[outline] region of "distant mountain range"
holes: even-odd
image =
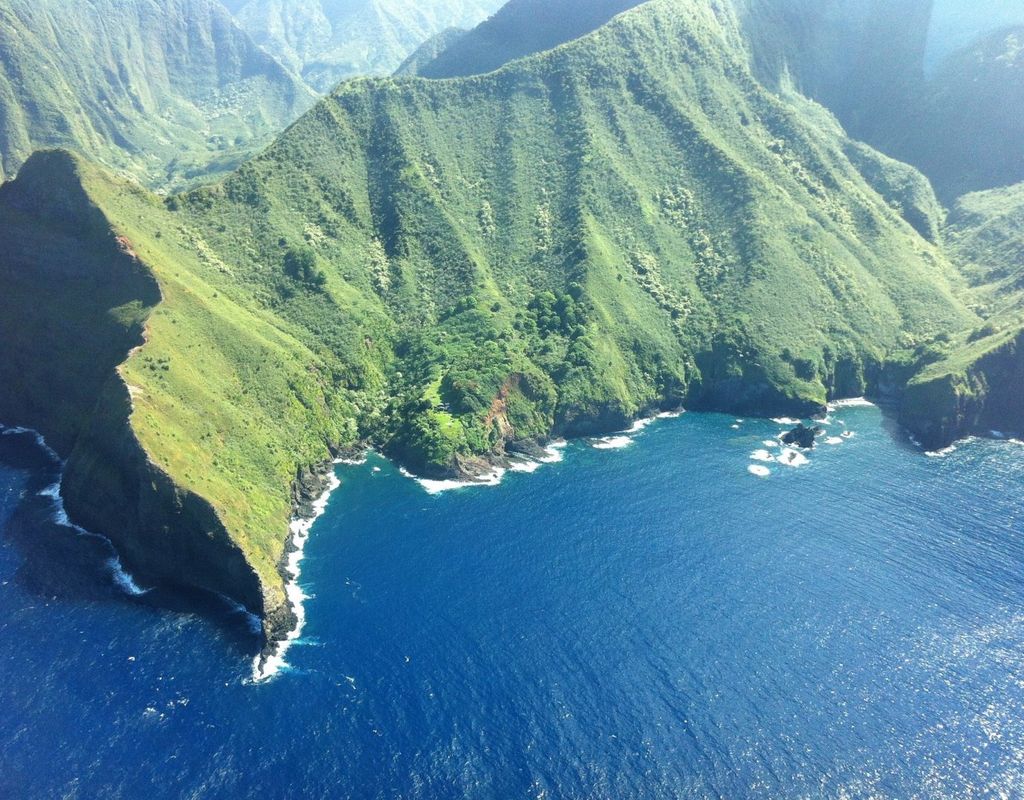
[[[12,175],[33,150],[48,147],[69,147],[112,169],[129,173],[154,186],[174,186],[204,173],[228,170],[263,146],[316,100],[314,94],[296,77],[255,44],[216,0],[96,0],[90,3],[59,0],[0,0],[0,177]]]

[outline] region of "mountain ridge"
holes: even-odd
[[[468,28],[482,21],[500,6],[499,0],[427,0],[413,4],[391,0],[249,0],[235,5],[234,13],[239,23],[257,42],[304,79],[320,94],[326,93],[343,80],[360,75],[393,73],[415,49],[432,36],[452,27]]]

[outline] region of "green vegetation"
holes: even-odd
[[[229,171],[312,105],[314,96],[304,85],[252,42],[215,0],[101,0],[69,3],[64,0],[0,0],[0,178],[12,175],[33,150],[49,147],[70,148],[113,170],[129,174],[154,187],[182,186],[205,174]]]
[[[1024,183],[1010,187],[966,195],[959,200],[950,217],[945,236],[951,256],[960,265],[970,285],[964,296],[980,317],[979,324],[947,344],[944,352],[925,366],[910,381],[901,420],[929,445],[943,446],[972,431],[1005,428],[1012,430],[1024,429]]]
[[[895,136],[888,148],[892,154],[913,164],[930,177],[940,197],[949,202],[967,192],[1005,186],[1024,180],[1024,70],[1024,25],[993,32],[943,61],[894,131]]]
[[[941,210],[926,181],[913,170],[850,140],[831,113],[781,83],[770,92],[756,78],[742,16],[726,1],[652,0],[585,36],[479,76],[444,80],[380,78],[344,82],[259,155],[216,184],[162,199],[64,154],[37,155],[0,194],[0,211],[16,224],[15,247],[0,254],[0,318],[16,320],[9,339],[24,345],[0,354],[0,374],[25,373],[7,393],[13,423],[38,403],[34,426],[63,434],[59,446],[71,455],[72,488],[94,477],[120,499],[126,476],[108,474],[125,437],[138,444],[145,479],[131,484],[148,505],[192,506],[147,488],[154,470],[202,507],[189,515],[197,543],[217,540],[222,530],[259,576],[264,614],[284,603],[278,571],[296,476],[340,449],[369,441],[421,474],[445,478],[484,471],[519,440],[614,431],[645,412],[680,406],[769,415],[813,413],[833,397],[856,395],[997,342],[1002,355],[1012,337],[984,300],[996,272],[970,283],[949,262],[941,244],[948,234],[960,259],[977,248],[967,227],[942,234]],[[87,377],[67,422],[40,396],[65,365]],[[51,295],[44,290],[75,250],[89,250],[76,282]],[[87,348],[55,334],[70,304]],[[139,283],[99,280],[112,252]],[[47,231],[69,226],[74,235],[52,259]],[[978,198],[964,205],[964,216],[986,205]]]

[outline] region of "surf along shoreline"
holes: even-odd
[[[269,681],[289,667],[285,655],[295,643],[300,641],[306,622],[305,602],[308,598],[301,586],[302,562],[314,525],[326,511],[332,496],[342,483],[337,474],[337,467],[365,464],[368,453],[374,450],[368,443],[301,472],[292,484],[293,510],[286,547],[279,566],[289,606],[289,618],[278,636],[266,641],[252,663],[252,682],[259,683]],[[465,472],[451,479],[435,479],[418,476],[394,462],[403,476],[415,481],[431,496],[468,488],[499,486],[509,472],[531,473],[545,465],[561,462],[569,442],[565,439],[554,439],[544,443],[538,442],[512,448],[511,452],[489,458],[478,473]],[[656,421],[679,417],[686,413],[683,408],[648,415],[637,420],[628,428],[602,436],[579,436],[572,439],[589,442],[596,450],[613,450],[632,446],[637,434]],[[129,595],[137,596],[149,590],[139,588],[121,566],[116,549],[107,538],[84,531],[68,519],[64,524],[81,533],[104,539],[113,549],[112,571],[124,573],[124,579],[113,579]],[[6,427],[0,424],[0,435],[22,433],[34,435],[41,447],[54,457],[63,471],[63,464],[38,432],[19,427]],[[828,412],[848,407],[877,405],[872,401],[862,397],[834,400],[827,406]],[[43,491],[54,497],[59,506],[55,514],[63,511],[59,482]],[[764,464],[752,466],[751,472],[756,475],[764,473]],[[795,423],[800,420],[786,418],[772,420],[779,423]]]

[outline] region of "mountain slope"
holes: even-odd
[[[259,156],[220,183],[162,201],[59,153],[38,156],[0,194],[0,209],[18,247],[0,249],[0,320],[25,318],[6,331],[0,374],[21,377],[0,383],[0,416],[52,434],[69,461],[63,493],[75,516],[114,539],[144,577],[225,592],[265,618],[268,639],[280,636],[290,619],[279,568],[296,487],[317,487],[309,468],[342,448],[369,441],[421,474],[438,477],[477,475],[552,436],[613,432],[652,410],[680,406],[755,414],[811,414],[832,398],[869,392],[897,363],[907,376],[942,352],[943,337],[981,324],[954,294],[958,277],[938,248],[919,233],[936,202],[907,168],[850,141],[830,114],[797,94],[770,94],[753,78],[739,20],[726,3],[653,0],[583,38],[481,77],[442,81],[365,79],[344,83]],[[58,332],[69,307],[96,341],[76,349]],[[85,375],[70,416],[44,396],[62,397],[76,374]],[[78,281],[51,295],[46,289],[65,268],[79,270]],[[66,255],[78,249],[96,256],[77,265]]]
[[[447,78],[482,74],[493,71],[512,60],[548,50],[584,35],[600,27],[616,15],[640,4],[643,0],[563,0],[557,4],[542,0],[511,0],[489,19],[441,51],[434,59],[417,70],[417,74],[431,78]]]
[[[1010,185],[1024,180],[1024,26],[996,31],[945,60],[931,77],[920,96],[902,120],[888,149],[895,155],[914,164],[931,178],[940,196],[949,202],[968,192]]]
[[[310,92],[249,39],[215,0],[105,0],[70,4],[57,0],[1,0],[0,15],[0,176],[12,175],[34,149],[58,146],[74,149],[111,168],[133,174],[151,186],[162,186],[189,178],[217,163],[222,171],[256,150],[313,103]]]
[[[852,136],[923,170],[947,205],[966,192],[1004,186],[1024,179],[1024,78],[1021,73],[1024,27],[1000,27],[1006,20],[1024,21],[1024,6],[999,0],[979,4],[953,0],[910,0],[898,4],[881,0],[787,0],[742,0],[740,7],[756,73],[769,87],[794,87],[832,110]],[[952,49],[956,43],[969,44],[978,33],[983,35],[964,49]]]
[[[910,381],[900,419],[926,446],[941,447],[969,433],[1002,429],[1014,432],[1024,430],[1024,183],[1010,187],[966,195],[954,206],[945,235],[950,253],[971,283],[967,297],[984,322],[957,343],[946,356],[924,370]]]
[[[422,0],[414,3],[407,0],[248,0],[237,9],[236,18],[255,40],[291,69],[302,76],[317,92],[326,93],[342,80],[357,75],[393,73],[416,48],[434,35],[452,27],[467,28],[474,26],[501,5],[500,0]]]
[[[768,86],[790,85],[829,108],[854,138],[875,144],[897,115],[919,91],[924,79],[923,61],[934,0],[905,0],[896,3],[885,0],[741,0],[739,4],[757,75]]]
[[[417,48],[395,71],[395,76],[411,77],[419,75],[422,69],[431,63],[458,41],[469,33],[466,29],[452,27],[433,36]]]

